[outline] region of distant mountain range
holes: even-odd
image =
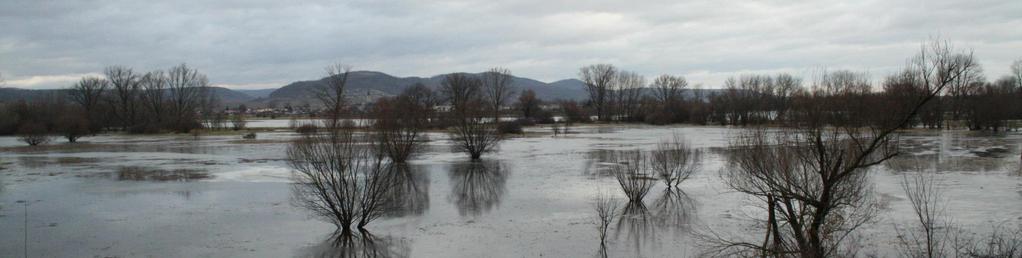
[[[229,105],[246,104],[259,106],[271,103],[315,103],[316,99],[312,95],[313,89],[324,84],[326,77],[317,80],[301,81],[291,83],[278,88],[246,90],[242,89],[231,89],[220,87],[213,87],[214,92],[224,104]],[[439,88],[445,74],[426,78],[420,77],[396,77],[385,73],[372,71],[355,71],[350,74],[346,88],[350,97],[363,100],[400,94],[405,89],[419,83],[435,90]],[[586,97],[584,85],[581,81],[574,79],[561,80],[551,83],[547,83],[532,79],[520,77],[513,77],[513,83],[516,91],[531,89],[537,93],[537,97],[548,100],[559,99],[579,100]],[[50,96],[66,96],[66,89],[53,89],[37,90],[14,88],[0,88],[0,103],[9,102],[25,99],[30,100]],[[478,77],[482,73],[470,73],[467,75]]]
[[[350,73],[347,81],[346,88],[350,96],[358,97],[365,96],[372,97],[397,95],[407,88],[420,83],[431,89],[439,89],[445,74],[426,78],[420,77],[397,77],[380,72],[368,71],[356,71]],[[516,91],[530,89],[536,92],[538,98],[550,100],[557,99],[580,99],[585,97],[584,83],[575,79],[570,79],[547,83],[532,79],[520,77],[512,77],[512,83]],[[311,99],[312,90],[325,84],[326,77],[318,80],[295,82],[284,86],[268,95],[269,99],[299,101]],[[465,73],[469,76],[481,77],[483,73]]]
[[[240,89],[231,89],[220,87],[213,87],[213,91],[225,105],[236,105],[245,104],[251,106],[263,106],[287,103],[298,104],[308,103],[313,104],[317,101],[312,95],[313,89],[325,84],[325,77],[317,80],[301,81],[290,83],[279,88],[246,90]],[[419,83],[435,90],[439,89],[445,74],[428,77],[396,77],[385,73],[372,71],[353,71],[349,76],[346,88],[349,96],[357,102],[370,101],[379,97],[397,95],[407,88]],[[584,82],[576,79],[567,79],[548,83],[524,77],[513,77],[512,82],[516,92],[528,89],[535,91],[538,97],[545,100],[583,100],[587,98]],[[0,103],[51,96],[66,96],[67,92],[63,89],[35,90],[12,88],[0,88]],[[464,73],[469,76],[480,77],[483,73]]]

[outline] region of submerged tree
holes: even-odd
[[[18,139],[23,142],[31,146],[35,146],[49,142],[51,139],[50,134],[48,130],[44,125],[37,123],[29,122],[31,123],[26,123],[20,126],[17,131]]]
[[[372,127],[375,131],[381,152],[389,157],[391,161],[402,164],[420,150],[426,138],[425,130],[428,130],[431,106],[425,106],[418,102],[411,96],[403,94],[394,98],[381,98],[374,103],[371,111],[375,120]]]
[[[451,140],[455,143],[455,149],[468,153],[473,160],[479,160],[482,154],[494,150],[503,138],[497,129],[495,120],[487,122],[486,105],[481,93],[482,81],[462,74],[450,74],[443,79],[442,86],[442,91],[451,107],[448,115],[450,123],[453,127],[449,132]]]
[[[650,166],[654,172],[666,185],[670,189],[677,188],[678,184],[686,180],[699,168],[702,155],[700,150],[692,148],[686,140],[680,135],[675,134],[671,140],[662,140],[657,146],[655,150],[650,153],[649,158]]]
[[[341,231],[348,231],[355,222],[358,228],[363,228],[369,223],[382,215],[394,179],[389,171],[384,157],[373,151],[371,144],[367,142],[369,138],[359,137],[352,130],[342,129],[329,132],[325,134],[309,134],[293,141],[287,150],[288,164],[295,171],[294,175],[293,196],[297,204],[308,209],[313,213],[336,225]]]
[[[625,195],[628,197],[630,205],[634,203],[641,204],[643,199],[649,192],[655,183],[655,178],[651,171],[649,160],[643,152],[637,150],[628,152],[623,154],[617,165],[612,168],[613,173]]]
[[[82,114],[78,114],[74,113],[62,116],[58,120],[56,126],[59,133],[67,139],[71,143],[75,143],[80,138],[90,133],[89,124],[88,120]]]
[[[597,225],[597,230],[599,234],[601,250],[605,255],[606,247],[606,241],[611,224],[618,213],[618,205],[617,200],[605,193],[600,193],[594,199],[593,206],[596,212],[595,221]]]
[[[843,240],[858,227],[871,219],[877,208],[866,172],[873,166],[897,155],[897,130],[911,121],[927,102],[933,98],[971,64],[971,60],[956,58],[950,47],[939,42],[926,47],[909,70],[920,76],[926,93],[907,102],[890,102],[884,112],[869,112],[870,105],[864,104],[855,92],[863,92],[860,80],[847,74],[839,76],[823,76],[814,86],[816,95],[803,101],[800,115],[808,121],[779,131],[753,130],[731,143],[732,152],[729,158],[729,168],[725,173],[726,182],[731,188],[758,198],[764,203],[766,212],[766,230],[762,241],[758,243],[726,240],[714,250],[726,254],[743,253],[747,255],[795,257],[826,257],[838,255]],[[851,115],[877,113],[872,116]]]

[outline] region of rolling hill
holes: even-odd
[[[370,71],[356,71],[349,74],[347,89],[351,95],[367,94],[372,95],[396,95],[405,89],[416,84],[420,83],[434,90],[439,88],[445,74],[426,78],[420,77],[397,77],[380,72]],[[576,100],[585,98],[584,84],[580,81],[573,79],[563,80],[552,83],[546,83],[532,79],[514,76],[512,81],[516,91],[531,89],[535,91],[538,97],[549,100],[556,99],[572,99]],[[295,82],[284,86],[269,95],[269,99],[296,101],[309,101],[314,88],[324,85],[326,77],[316,80]],[[468,76],[480,77],[483,73],[472,73]]]

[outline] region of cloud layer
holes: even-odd
[[[185,62],[207,74],[213,83],[238,88],[264,88],[320,77],[326,65],[340,61],[361,70],[377,70],[401,76],[426,76],[455,71],[477,72],[497,65],[512,69],[516,75],[550,81],[575,77],[580,66],[593,63],[611,63],[650,77],[664,73],[684,75],[691,81],[715,88],[728,76],[744,73],[789,72],[806,76],[819,68],[864,70],[878,77],[897,70],[930,37],[946,38],[959,47],[973,49],[991,79],[1006,74],[1010,63],[1022,55],[1022,0],[1002,0],[728,1],[583,1],[418,1],[414,0],[296,1],[236,0],[232,1],[131,1],[13,0],[0,2],[0,70],[10,87],[41,88],[67,87],[82,75],[98,73],[107,65],[125,65],[141,70],[163,69]]]

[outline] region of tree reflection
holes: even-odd
[[[468,215],[477,216],[488,212],[498,206],[506,191],[507,173],[500,162],[492,161],[477,161],[467,163],[453,164],[449,173],[449,177],[451,182],[451,194],[448,198],[453,201],[458,208],[460,215],[464,216]]]
[[[695,213],[695,205],[693,199],[680,190],[672,190],[667,187],[648,207],[645,203],[635,201],[626,203],[616,224],[616,235],[618,239],[625,238],[632,246],[636,252],[635,256],[643,256],[640,252],[651,245],[656,248],[660,243],[657,235],[666,230],[679,233],[685,232],[689,229]],[[605,253],[606,249],[601,251]]]
[[[405,241],[388,236],[382,237],[378,237],[364,230],[360,230],[356,232],[348,231],[341,231],[332,235],[320,244],[302,250],[300,257],[336,257],[340,258],[383,257],[410,257],[410,248]]]
[[[675,228],[688,229],[695,212],[695,205],[693,199],[682,191],[674,189],[668,188],[653,201],[651,211],[657,224],[662,228]]]
[[[644,243],[652,243],[646,240],[656,240],[656,226],[649,210],[643,202],[639,201],[630,201],[624,207],[616,225],[616,236],[620,240],[623,232],[628,242],[630,241],[636,252],[635,257],[641,257]]]
[[[942,157],[932,154],[925,155],[903,155],[892,158],[883,163],[884,167],[896,174],[917,171],[921,168],[927,168],[939,172],[976,172],[999,171],[1006,170],[1005,163],[1002,158],[969,157],[963,156],[950,156]]]
[[[385,212],[385,217],[401,217],[413,215],[416,216],[421,215],[428,210],[430,205],[429,194],[429,177],[417,168],[406,164],[392,164],[389,173],[394,176],[393,186],[388,197],[390,205]]]

